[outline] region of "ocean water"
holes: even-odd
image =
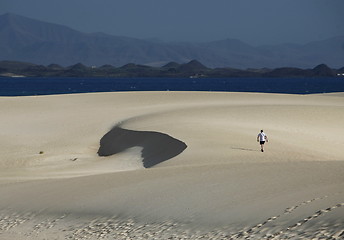
[[[304,94],[338,92],[344,92],[344,78],[254,78],[230,78],[226,79],[222,78],[215,79],[203,78],[186,78],[182,79],[166,78],[125,78],[121,79],[107,78],[16,78],[8,78],[4,77],[0,79],[0,96],[17,96],[40,95],[63,94],[79,93],[98,92],[140,91],[210,91],[233,92],[254,92],[277,93]]]

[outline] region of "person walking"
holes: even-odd
[[[264,146],[265,142],[268,142],[268,138],[266,134],[265,134],[263,130],[261,130],[257,137],[257,142],[260,142],[261,150],[261,152],[264,152]]]

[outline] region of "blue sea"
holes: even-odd
[[[344,77],[332,78],[230,78],[226,79],[222,78],[217,79],[201,78],[186,78],[182,79],[166,78],[124,78],[120,79],[116,78],[32,78],[28,77],[24,78],[12,78],[2,77],[0,80],[0,96],[17,96],[40,95],[63,94],[79,93],[100,92],[142,91],[204,91],[237,92],[253,92],[276,93],[303,94],[319,93],[344,92]]]

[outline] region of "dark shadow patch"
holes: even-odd
[[[110,156],[123,151],[132,147],[141,147],[144,149],[142,151],[143,165],[145,168],[149,168],[155,166],[155,165],[172,158],[178,155],[184,151],[188,147],[185,143],[166,134],[157,132],[149,131],[137,131],[124,129],[116,126],[103,136],[100,141],[100,146],[98,152],[98,156]]]
[[[242,148],[236,147],[232,147],[232,149],[246,151],[260,151],[255,149]]]

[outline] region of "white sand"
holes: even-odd
[[[277,94],[182,92],[128,92],[24,97],[0,97],[0,239],[222,239],[305,238],[344,239],[344,94],[289,95]],[[123,152],[107,157],[98,157],[99,140],[115,125],[131,130],[161,132],[183,142],[188,146],[182,153],[149,169],[143,167],[141,154],[142,146],[135,146]],[[265,147],[266,151],[261,154],[256,138],[260,129],[264,129],[270,140]],[[161,142],[148,153],[154,156],[166,146]],[[151,145],[155,142],[148,138],[146,143]]]

